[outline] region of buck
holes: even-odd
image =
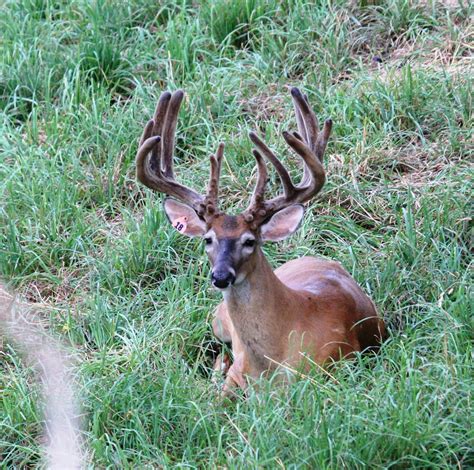
[[[291,91],[299,132],[282,132],[285,141],[303,161],[304,171],[300,184],[295,185],[285,167],[265,143],[252,131],[249,136],[255,147],[253,151],[257,167],[257,181],[248,208],[238,216],[228,215],[220,211],[218,205],[219,181],[224,145],[220,143],[215,154],[210,156],[210,176],[207,192],[203,195],[177,182],[174,177],[173,158],[177,117],[184,95],[183,91],[164,92],[159,99],[154,116],[145,126],[136,159],[137,178],[146,186],[168,196],[163,203],[166,214],[175,229],[189,237],[203,237],[206,251],[212,267],[211,278],[213,286],[222,291],[224,300],[216,309],[212,330],[218,339],[231,344],[233,363],[227,357],[217,359],[226,375],[223,393],[231,395],[236,387],[247,388],[249,378],[256,378],[279,367],[295,368],[304,367],[305,356],[318,365],[352,356],[357,352],[378,347],[385,336],[385,326],[373,303],[341,265],[335,262],[308,256],[292,260],[273,271],[262,250],[262,243],[281,241],[296,231],[304,215],[304,205],[320,191],[325,181],[323,157],[332,127],[332,120],[326,120],[321,131],[307,98],[295,87]],[[265,160],[272,164],[279,176],[284,193],[266,200],[265,192],[268,175]]]

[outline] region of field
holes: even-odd
[[[472,233],[469,205],[472,194],[472,69],[473,35],[471,2],[391,0],[372,2],[277,0],[154,1],[14,0],[2,2],[0,96],[0,277],[33,306],[39,321],[66,344],[77,365],[75,376],[83,414],[85,447],[90,468],[311,468],[320,469],[397,468],[470,468],[474,466],[473,396],[473,354],[472,275],[469,249]],[[339,363],[327,375],[318,370],[283,387],[267,381],[232,404],[221,402],[219,379],[211,381],[212,352],[216,347],[209,324],[220,297],[210,286],[208,264],[201,241],[178,236],[165,219],[160,197],[137,183],[133,166],[139,136],[162,90],[183,88],[187,93],[178,124],[176,170],[179,180],[200,189],[208,179],[208,156],[222,139],[226,145],[222,182],[224,207],[236,212],[244,208],[253,188],[255,173],[248,130],[257,130],[298,176],[297,158],[288,152],[280,131],[296,127],[287,85],[304,88],[319,118],[333,118],[333,134],[326,153],[327,185],[309,207],[302,228],[287,241],[264,248],[274,266],[308,253],[340,261],[374,299],[391,332],[379,355]],[[1,353],[0,461],[2,468],[30,468],[44,463],[41,451],[42,409],[34,374],[11,343],[5,340]],[[279,191],[279,179],[272,173],[271,192]]]

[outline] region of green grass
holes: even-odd
[[[198,468],[471,468],[474,464],[472,343],[473,339],[470,204],[472,196],[472,71],[468,61],[472,46],[472,5],[466,0],[450,8],[443,2],[400,0],[373,2],[318,1],[222,0],[197,2],[24,0],[4,2],[1,19],[0,124],[0,275],[47,317],[52,332],[68,343],[78,358],[77,378],[85,419],[85,437],[90,467],[107,468],[187,467]],[[378,356],[337,364],[329,379],[317,371],[285,388],[263,382],[260,392],[224,407],[209,376],[213,343],[209,322],[220,297],[210,288],[207,262],[201,242],[178,237],[165,220],[159,197],[135,182],[134,161],[138,138],[162,90],[183,87],[188,93],[178,126],[176,166],[180,180],[201,188],[208,176],[207,157],[221,139],[227,144],[222,181],[225,207],[237,211],[252,191],[254,171],[248,129],[258,129],[281,155],[288,155],[279,131],[295,124],[286,84],[304,87],[320,119],[331,116],[336,126],[325,157],[329,175],[325,189],[308,210],[302,228],[288,241],[265,248],[273,265],[310,253],[339,260],[375,300],[392,333]],[[22,468],[40,463],[41,406],[31,372],[12,347],[4,346],[1,371],[0,462],[4,468]],[[296,176],[295,158],[284,158]],[[271,187],[276,191],[278,180],[273,174]]]

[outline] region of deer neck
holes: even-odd
[[[286,320],[285,313],[290,311],[292,303],[291,290],[281,282],[274,273],[263,253],[259,248],[255,262],[255,267],[242,282],[229,288],[224,294],[224,299],[231,320],[244,348],[250,356],[260,363],[262,369],[269,366],[264,356],[278,358],[280,354],[279,348],[282,343],[278,339],[285,334]]]

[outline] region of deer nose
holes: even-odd
[[[223,289],[229,287],[235,280],[235,274],[230,270],[214,270],[211,275],[212,283],[215,287]]]

